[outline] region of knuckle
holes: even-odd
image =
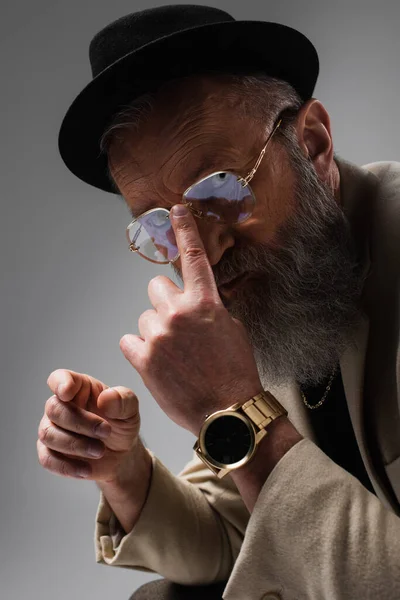
[[[63,404],[53,395],[46,403],[46,413],[49,418],[53,420],[61,420],[65,412]]]
[[[69,446],[68,450],[68,454],[78,455],[82,454],[82,443],[79,437],[72,437],[69,441],[68,446]]]
[[[202,313],[210,313],[214,315],[218,312],[220,307],[219,306],[215,301],[214,299],[208,296],[204,296],[199,303],[199,311]]]
[[[55,397],[54,395],[49,398],[48,399],[45,404],[45,415],[50,416],[51,411],[53,410],[53,405],[57,402],[56,395]]]
[[[61,475],[66,476],[72,475],[72,470],[71,466],[64,460],[61,460],[59,464],[59,471]]]
[[[36,447],[38,459],[39,464],[42,466],[43,466],[43,445],[39,438],[36,441]]]
[[[73,422],[74,431],[78,434],[82,435],[83,434],[85,433],[86,429],[90,431],[91,427],[89,423],[87,426],[87,427],[81,422],[79,418],[75,418]]]
[[[188,246],[184,251],[185,255],[191,260],[193,261],[202,260],[204,256],[204,249],[200,246]]]
[[[54,432],[52,427],[50,423],[40,429],[39,434],[39,439],[46,445],[47,445],[51,444],[54,440]]]
[[[157,277],[155,277],[151,279],[150,280],[147,287],[148,294],[151,293],[152,289],[156,284],[156,281]]]
[[[196,298],[195,303],[192,303],[186,307],[180,307],[179,310],[172,311],[169,315],[169,324],[171,329],[183,328],[187,326],[188,323],[194,319],[203,319],[207,321],[214,321],[219,311],[219,306],[212,297],[206,296]]]
[[[50,471],[53,471],[54,469],[53,461],[51,456],[48,452],[44,451],[39,456],[39,461],[42,467]]]
[[[38,428],[38,438],[41,439],[41,432],[44,426],[47,419],[46,419],[44,415],[40,421]]]
[[[145,312],[141,314],[138,319],[138,323],[139,329],[142,327],[145,322]],[[123,340],[125,336],[120,340],[120,344],[122,343],[123,345]]]
[[[140,315],[139,320],[138,320],[141,325],[145,324],[153,314],[155,312],[149,309],[147,310],[146,310]]]
[[[49,397],[45,403],[45,407],[44,411],[46,415],[47,415],[50,408],[55,399],[55,398],[54,394],[53,396]]]
[[[157,344],[161,344],[166,341],[171,337],[171,333],[168,329],[159,327],[161,328],[154,331],[153,332],[152,338],[152,342]]]
[[[177,223],[176,224],[177,229],[183,231],[191,231],[191,225],[186,220],[182,220]]]
[[[151,340],[149,340],[149,348],[150,352],[153,357],[158,354],[163,352],[171,338],[171,333],[164,330],[160,330],[152,334]]]
[[[41,466],[47,470],[53,473],[59,473],[63,475],[71,475],[71,469],[67,462],[63,460],[59,461],[54,458],[51,453],[44,445],[42,448],[39,440],[37,444],[38,454],[38,459]]]
[[[154,276],[156,277],[151,278],[148,284],[148,290],[160,283],[165,279],[165,277],[161,275]]]
[[[179,310],[173,310],[169,315],[169,322],[171,327],[175,329],[176,328],[185,325],[186,319],[187,321],[188,314],[184,309],[180,308]]]

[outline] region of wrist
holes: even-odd
[[[107,481],[97,482],[100,489],[103,493],[122,527],[126,533],[130,532],[137,522],[145,505],[150,488],[152,475],[152,457],[140,441],[137,447],[126,456],[117,469],[115,478]]]
[[[137,444],[128,452],[116,469],[114,477],[106,481],[97,482],[103,491],[107,490],[107,497],[114,497],[119,499],[117,500],[132,498],[132,494],[138,495],[138,487],[137,483],[140,482],[140,487],[144,488],[143,484],[151,479],[152,465],[152,457],[139,439]]]
[[[286,416],[281,416],[274,420],[268,427],[267,434],[258,445],[255,454],[251,460],[242,467],[238,469],[233,470],[230,475],[238,488],[246,505],[251,513],[261,489],[272,471],[286,453],[303,438],[294,426]]]

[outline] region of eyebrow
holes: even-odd
[[[201,161],[201,162],[196,164],[193,168],[188,170],[187,177],[187,182],[191,181],[188,186],[192,185],[202,177],[200,176],[206,176],[206,171],[208,175],[215,171],[215,169],[222,170],[216,166],[218,161],[218,156],[206,155]]]
[[[207,174],[211,174],[215,169],[222,170],[216,166],[218,161],[217,155],[207,155],[191,169],[188,170],[184,179],[185,183],[183,192],[189,187],[194,184],[200,179]],[[125,201],[128,206],[131,217],[136,218],[140,215],[149,210],[148,204],[139,203],[133,208],[129,206],[113,178],[108,164],[107,163],[106,173],[112,189],[116,195],[120,196]]]
[[[128,207],[130,214],[133,218],[137,218],[141,214],[147,210],[144,204],[140,205],[139,202],[135,209],[130,207],[126,201],[125,197],[123,195],[120,191],[111,173],[108,164],[106,170],[107,177],[110,183],[110,185],[114,193],[123,199]]]

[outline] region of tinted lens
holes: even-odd
[[[173,229],[169,217],[169,211],[161,208],[155,209],[139,217],[128,229],[129,240],[137,249],[138,253],[155,262],[166,263],[175,259],[179,254]]]
[[[251,189],[248,185],[243,186],[235,174],[224,172],[219,172],[212,174],[190,187],[184,194],[185,201],[198,213],[198,216],[217,221],[228,223],[240,223],[247,219],[251,214],[253,210],[255,202],[255,198]]]

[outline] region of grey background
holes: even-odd
[[[147,281],[162,271],[128,253],[124,231],[130,215],[121,201],[78,180],[65,168],[57,150],[57,137],[62,118],[73,99],[90,80],[88,45],[95,33],[110,22],[128,13],[160,3],[87,0],[63,2],[56,0],[3,0],[0,11],[1,77],[0,111],[1,127],[1,252],[2,278],[1,305],[2,325],[0,449],[0,597],[9,599],[80,600],[126,599],[143,583],[160,576],[95,564],[93,537],[99,493],[95,483],[56,476],[40,467],[36,451],[37,430],[46,399],[52,394],[45,381],[54,369],[63,368],[89,373],[110,385],[124,385],[135,390],[140,399],[143,438],[171,471],[177,473],[191,457],[194,436],[171,423],[145,389],[137,375],[119,349],[119,339],[127,332],[137,333],[137,317],[150,306],[147,296]],[[276,21],[298,28],[311,38],[320,55],[321,72],[315,95],[323,102],[331,116],[335,146],[340,155],[360,165],[377,160],[400,160],[399,121],[400,74],[399,2],[281,0],[277,2],[231,2],[214,0],[214,5],[231,11],[237,19],[260,19]]]

